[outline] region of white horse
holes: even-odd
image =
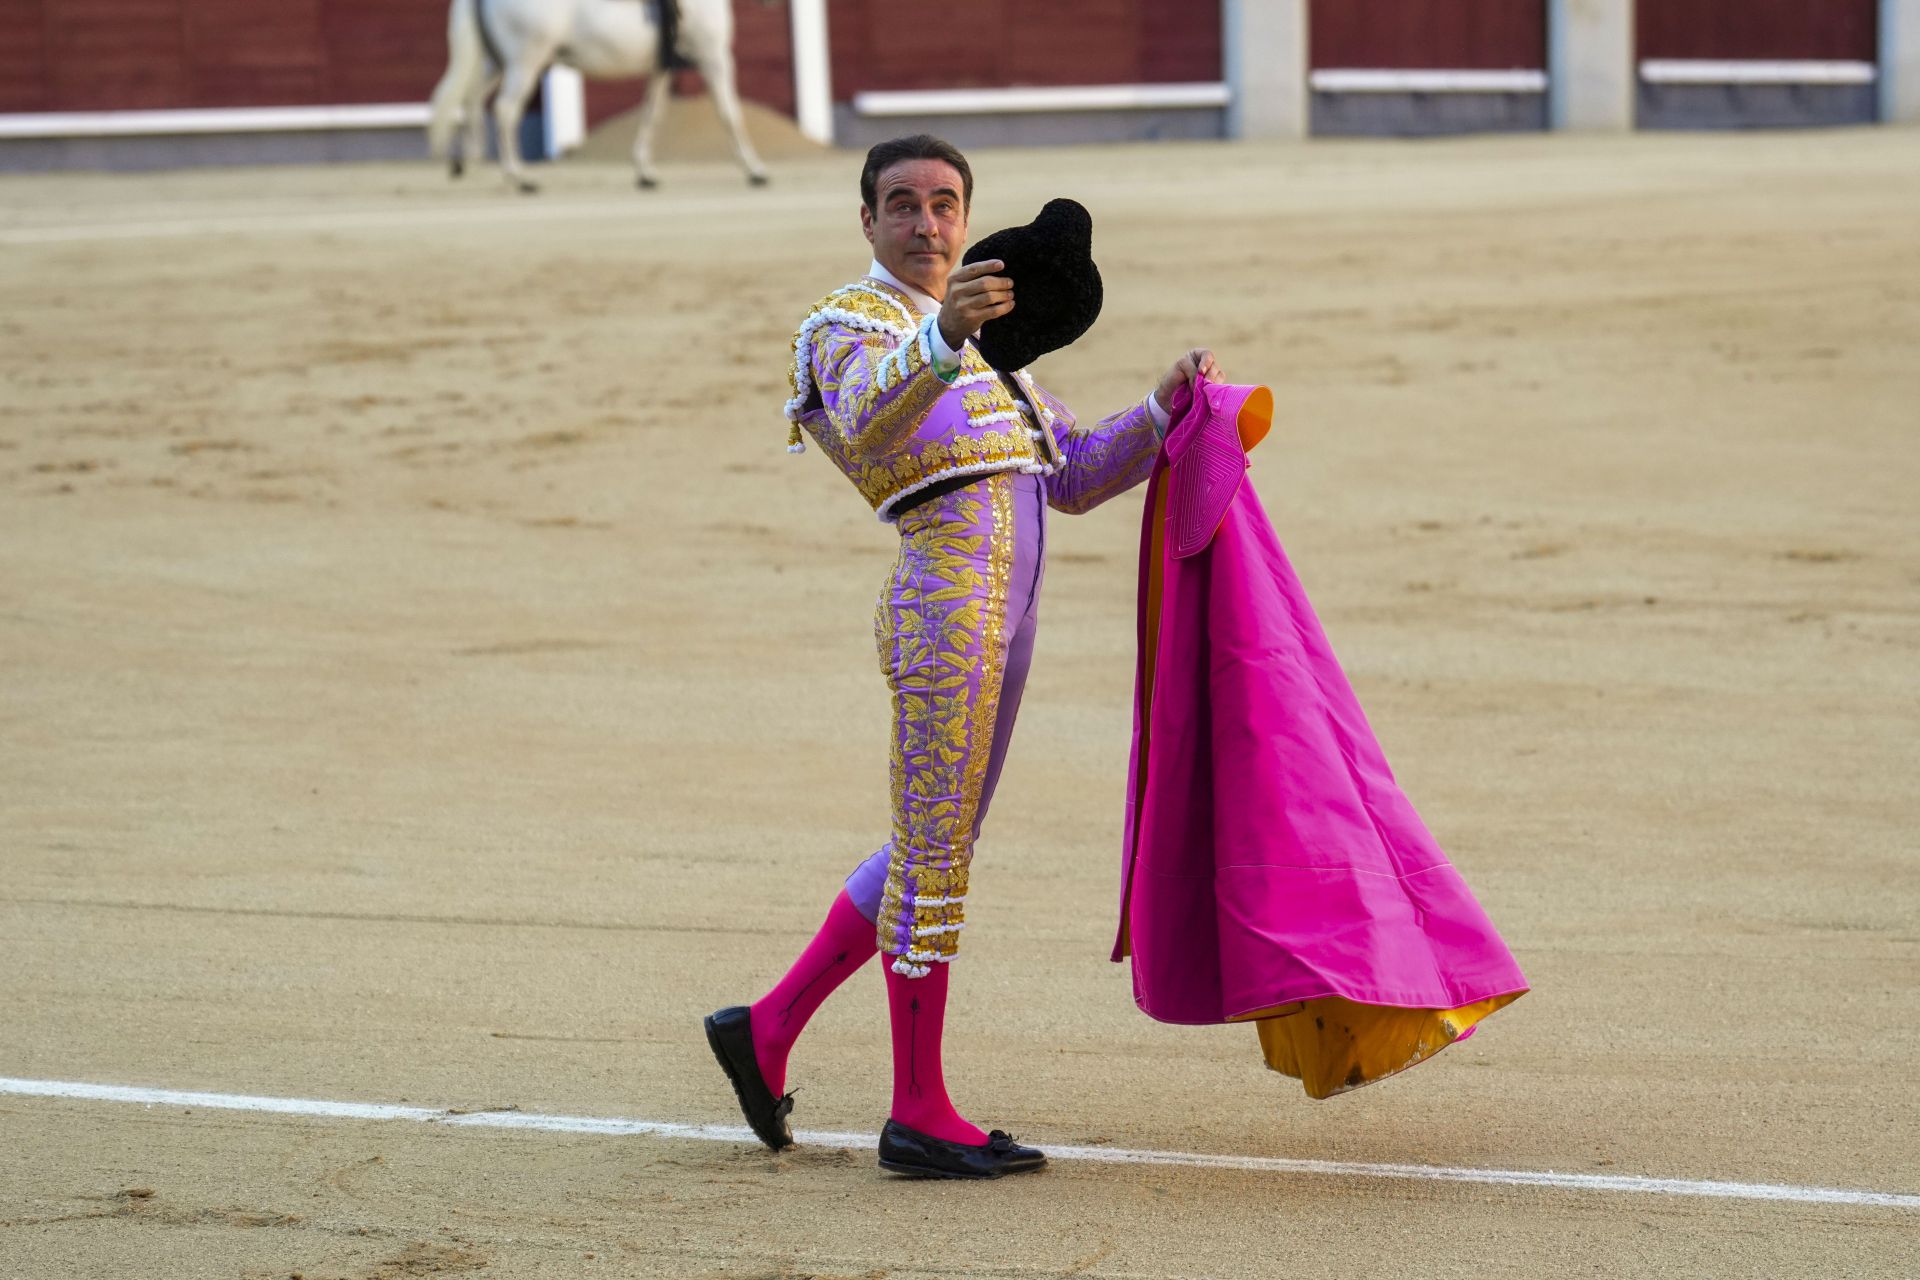
[[[557,60],[592,78],[649,78],[633,152],[640,187],[656,186],[652,142],[670,96],[672,74],[665,69],[658,12],[663,4],[677,7],[675,52],[701,71],[739,162],[753,185],[765,184],[768,174],[746,135],[736,88],[733,54],[733,19],[730,0],[452,0],[449,18],[449,65],[433,94],[429,139],[433,156],[448,159],[453,177],[463,172],[463,151],[454,135],[464,118],[464,154],[477,158],[485,153],[483,107],[487,93],[498,84],[493,110],[499,156],[507,180],[525,193],[538,189],[525,175],[518,139],[522,114],[544,71]]]

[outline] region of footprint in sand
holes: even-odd
[[[386,1280],[390,1278],[456,1274],[481,1270],[491,1266],[492,1257],[473,1249],[416,1241],[410,1243],[399,1253],[376,1264],[369,1270],[361,1273],[365,1280]]]
[[[590,529],[603,530],[612,528],[611,522],[602,520],[590,520],[572,516],[557,516],[559,517],[528,518],[518,521],[522,526],[535,529]]]
[[[536,654],[587,651],[611,647],[607,642],[562,638],[548,638],[520,641],[508,641],[453,650],[454,656],[512,656]]]
[[[168,451],[179,456],[194,456],[204,453],[246,452],[254,450],[254,446],[240,440],[199,438],[182,441],[170,446]]]
[[[517,448],[538,449],[560,448],[585,443],[589,435],[584,431],[569,429],[558,429],[533,434],[521,438],[514,443]]]

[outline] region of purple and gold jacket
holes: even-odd
[[[812,308],[792,341],[789,450],[804,451],[803,428],[854,484],[884,522],[904,498],[949,477],[1015,470],[1048,476],[1049,505],[1068,513],[1082,513],[1148,478],[1159,453],[1160,437],[1144,399],[1086,429],[1078,428],[1073,414],[1022,371],[1013,376],[1035,411],[1030,417],[1005,379],[988,365],[970,341],[961,348],[959,369],[943,378],[934,358],[934,316],[920,316],[910,297],[871,275],[833,292]]]

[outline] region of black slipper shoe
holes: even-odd
[[[879,1167],[890,1172],[917,1177],[969,1179],[992,1179],[1008,1174],[1035,1171],[1045,1166],[1047,1159],[1042,1151],[1017,1144],[1007,1132],[992,1130],[987,1144],[971,1145],[940,1139],[919,1132],[889,1119],[881,1132],[879,1142]]]
[[[731,1005],[704,1018],[706,1036],[713,1053],[731,1083],[745,1118],[756,1136],[771,1150],[777,1151],[794,1144],[787,1120],[793,1106],[793,1096],[790,1092],[775,1099],[759,1068],[752,1038],[749,1008]]]

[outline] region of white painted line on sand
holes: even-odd
[[[1044,1149],[1056,1160],[1217,1169],[1236,1171],[1555,1188],[1569,1190],[1920,1210],[1920,1195],[1812,1186],[1399,1164],[1383,1164],[1050,1145]],[[706,1125],[504,1111],[459,1112],[411,1106],[180,1091],[142,1087],[0,1077],[0,1094],[379,1121],[411,1121],[457,1126],[708,1141],[754,1142],[751,1132],[743,1126]],[[807,1145],[854,1150],[873,1149],[878,1135],[862,1133],[799,1132],[795,1140]]]

